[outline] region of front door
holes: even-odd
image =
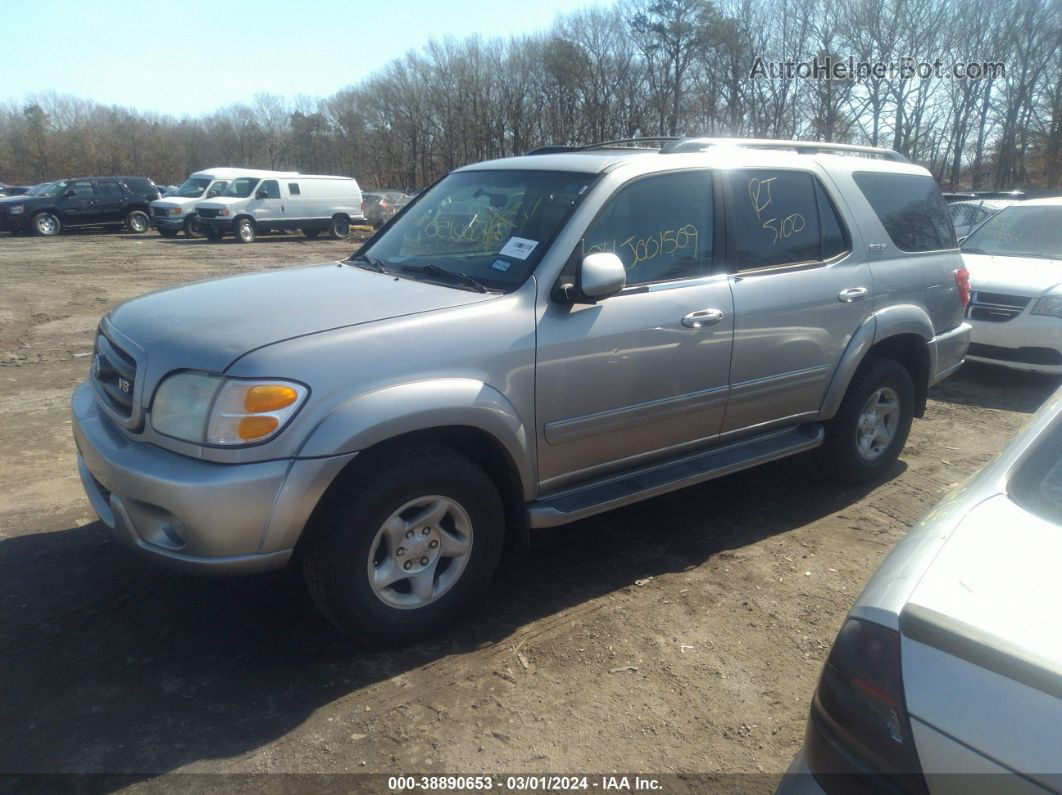
[[[257,187],[253,198],[249,205],[252,214],[258,223],[268,227],[270,221],[280,221],[283,217],[283,209],[279,185],[277,180],[263,180]]]
[[[57,202],[57,208],[64,226],[86,225],[98,222],[97,196],[91,180],[73,180],[66,184],[59,196]]]
[[[588,228],[571,262],[589,253],[608,251],[619,255],[627,269],[627,286],[621,293],[594,304],[569,305],[542,299],[537,343],[536,404],[540,486],[545,492],[613,471],[709,444],[719,432],[726,403],[733,323],[730,286],[726,274],[712,274],[716,217],[711,172],[686,171],[638,178],[616,192]]]
[[[722,432],[738,434],[809,419],[817,415],[836,366],[851,337],[873,308],[871,274],[865,258],[853,250],[851,235],[819,175],[810,170],[758,169],[729,171],[727,264],[732,274],[735,323],[730,399]]]

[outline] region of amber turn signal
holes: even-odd
[[[249,416],[240,420],[238,427],[238,434],[241,439],[246,440],[254,440],[272,433],[279,426],[279,421],[274,417],[266,415],[259,415],[257,416]]]
[[[274,411],[287,407],[296,401],[298,397],[296,390],[290,387],[281,385],[260,385],[249,388],[245,395],[244,404],[247,413],[260,413]]]

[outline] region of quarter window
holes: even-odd
[[[925,175],[876,172],[856,172],[852,176],[893,242],[901,251],[916,252],[950,249],[957,247],[954,227],[940,191],[932,177]]]
[[[711,175],[701,170],[643,178],[620,190],[606,205],[587,231],[582,242],[582,256],[599,252],[611,252],[619,257],[627,270],[627,285],[634,285],[700,276],[709,272],[711,266],[713,205]]]

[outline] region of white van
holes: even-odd
[[[212,199],[226,190],[231,180],[237,177],[255,175],[261,176],[274,173],[264,171],[260,172],[246,169],[215,167],[192,173],[176,191],[150,204],[151,223],[163,237],[173,238],[183,231],[188,237],[197,237],[200,233],[196,204],[205,199]]]
[[[326,229],[335,240],[347,237],[351,223],[364,221],[361,192],[355,179],[347,177],[307,175],[290,172],[258,172],[245,170],[230,180],[228,186],[220,195],[195,205],[200,227],[209,239],[218,240],[231,232],[239,242],[250,243],[260,234],[275,230],[300,229],[308,237],[314,237]]]

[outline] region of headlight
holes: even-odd
[[[217,212],[218,216],[228,216],[229,214],[229,210],[227,209],[221,209]]]
[[[169,209],[169,214],[172,216],[181,216],[183,211],[182,208],[177,207]]]
[[[154,429],[162,434],[194,443],[226,446],[262,443],[276,435],[297,411],[308,395],[308,389],[303,385],[289,381],[236,379],[199,372],[181,372],[166,378],[156,392],[151,411],[151,422]]]
[[[19,205],[9,206],[9,213],[13,215],[22,214],[25,210],[25,206]]]
[[[1030,313],[1034,315],[1044,315],[1062,318],[1062,295],[1052,295],[1039,298]]]

